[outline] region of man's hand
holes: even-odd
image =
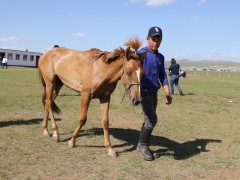
[[[172,103],[172,99],[171,95],[166,95],[167,103],[165,104],[170,105]]]

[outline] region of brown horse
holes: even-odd
[[[87,120],[87,113],[91,99],[98,98],[101,104],[102,122],[104,133],[104,143],[109,155],[114,157],[118,154],[112,149],[109,134],[109,115],[108,117],[110,99],[111,95],[115,89],[118,81],[121,79],[122,83],[125,87],[126,93],[129,94],[129,98],[133,105],[137,105],[141,102],[140,87],[140,81],[144,73],[142,67],[141,63],[147,52],[141,55],[138,55],[129,48],[136,50],[141,46],[141,42],[138,38],[134,38],[123,44],[127,46],[126,50],[120,47],[112,52],[107,52],[96,49],[91,49],[87,51],[78,51],[65,48],[54,48],[45,53],[40,59],[38,64],[39,74],[44,90],[42,99],[44,107],[43,130],[45,136],[50,136],[47,126],[48,126],[48,117],[50,116],[52,127],[54,140],[59,141],[59,132],[55,121],[53,112],[60,113],[60,110],[54,102],[63,84],[81,94],[81,110],[80,121],[69,142],[70,147],[75,147],[75,142],[79,132]]]

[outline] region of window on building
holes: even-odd
[[[20,60],[20,54],[16,54],[16,60]]]
[[[30,57],[30,61],[34,61],[34,56],[32,54]]]
[[[12,60],[12,53],[9,53],[8,56],[8,60]]]
[[[23,61],[27,61],[27,55],[23,55]]]

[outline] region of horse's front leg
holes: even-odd
[[[102,124],[104,132],[104,142],[105,146],[108,150],[108,155],[112,157],[116,157],[118,156],[117,152],[112,149],[109,135],[109,108],[110,96],[106,97],[100,99],[101,105],[102,120]]]
[[[87,113],[90,101],[90,93],[83,93],[82,91],[81,98],[81,113],[79,123],[77,127],[72,136],[71,140],[69,140],[69,147],[75,147],[76,137],[77,139],[78,134],[80,131],[82,127],[83,127],[87,120]]]

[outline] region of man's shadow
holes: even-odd
[[[165,137],[157,136],[152,135],[151,140],[151,146],[157,146],[157,147],[161,146],[162,147],[152,152],[157,156],[155,157],[168,156],[173,156],[175,160],[180,160],[187,159],[191,157],[201,153],[202,152],[206,152],[210,151],[206,149],[208,143],[218,143],[222,142],[221,140],[213,139],[196,139],[192,141],[188,141],[183,143],[179,143]],[[120,154],[126,152],[130,152],[136,150],[137,142],[138,144],[139,135],[140,131],[132,129],[127,129],[111,128],[109,129],[110,135],[111,135],[115,138],[126,142],[121,144],[112,146],[113,148],[128,147],[122,151],[118,152]],[[103,135],[103,129],[101,128],[91,128],[93,129],[84,130],[79,134],[80,138],[82,136],[86,136],[90,134],[93,135]],[[94,147],[96,146],[92,146],[90,147]]]

